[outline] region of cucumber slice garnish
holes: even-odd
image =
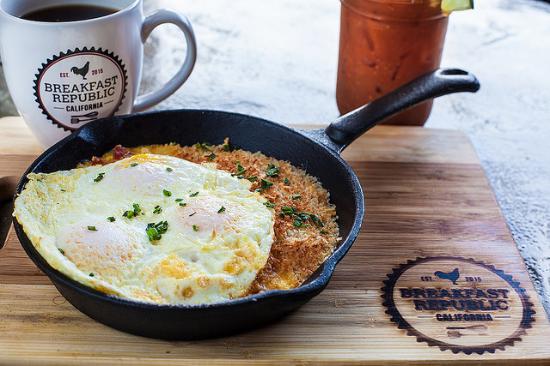
[[[472,9],[473,9],[474,5],[474,4],[473,0],[442,0],[441,4],[441,8],[444,13],[450,13],[453,11]]]

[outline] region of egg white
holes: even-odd
[[[265,200],[256,192],[250,192],[250,183],[244,179],[238,179],[225,172],[174,157],[150,154],[142,154],[102,166],[93,166],[46,174],[28,174],[29,181],[15,202],[14,214],[33,244],[50,265],[79,282],[109,294],[138,301],[168,304],[194,304],[220,302],[245,295],[257,273],[266,263],[273,240],[274,212],[263,204]],[[147,223],[168,222],[168,229],[159,240],[151,240],[146,232]],[[138,204],[142,212],[133,218],[124,217],[125,211],[133,211],[133,204]],[[157,206],[161,208],[160,212],[154,213]]]

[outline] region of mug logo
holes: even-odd
[[[80,68],[74,66],[70,69],[73,74],[82,76],[83,80],[87,80],[86,77],[86,76],[89,71],[89,67],[90,63],[88,60],[85,65]]]
[[[127,75],[125,66],[117,56],[107,50],[83,47],[83,49],[68,50],[47,60],[38,70],[34,84],[36,101],[45,116],[54,124],[67,131],[75,130],[83,124],[96,119],[114,115],[121,105],[125,95],[127,86]]]
[[[451,281],[454,285],[458,284],[456,282],[459,278],[460,277],[460,273],[458,268],[455,268],[454,270],[448,273],[443,272],[441,271],[437,271],[433,274],[441,279],[445,279]]]
[[[384,282],[382,299],[387,313],[400,329],[405,329],[408,336],[415,336],[419,342],[425,342],[430,346],[439,347],[442,351],[450,349],[453,353],[480,354],[485,352],[494,353],[496,349],[504,350],[506,346],[513,346],[515,342],[519,341],[534,320],[534,309],[524,288],[509,275],[494,267],[475,260],[459,257],[427,257],[409,261],[392,270]]]

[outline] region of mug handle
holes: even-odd
[[[174,24],[184,33],[187,45],[187,54],[183,64],[176,74],[159,90],[137,97],[133,106],[133,111],[139,112],[151,107],[165,99],[172,94],[187,80],[193,69],[196,59],[197,52],[196,41],[193,29],[190,22],[185,16],[175,12],[167,10],[159,10],[146,18],[142,24],[141,35],[143,44],[155,28],[162,24]]]

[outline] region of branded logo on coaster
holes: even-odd
[[[43,113],[51,122],[67,131],[75,130],[83,124],[99,118],[112,116],[118,110],[125,96],[127,85],[127,75],[125,66],[115,54],[106,50],[85,47],[81,49],[70,50],[63,52],[42,64],[37,73],[34,86],[36,101]]]
[[[427,257],[413,260],[401,265],[388,274],[382,289],[386,312],[400,329],[406,330],[408,335],[416,337],[419,342],[425,342],[430,346],[439,347],[442,351],[450,349],[453,353],[480,354],[485,352],[494,353],[496,349],[504,350],[506,346],[513,346],[533,323],[535,312],[526,292],[511,276],[493,266],[471,259],[459,257]]]

